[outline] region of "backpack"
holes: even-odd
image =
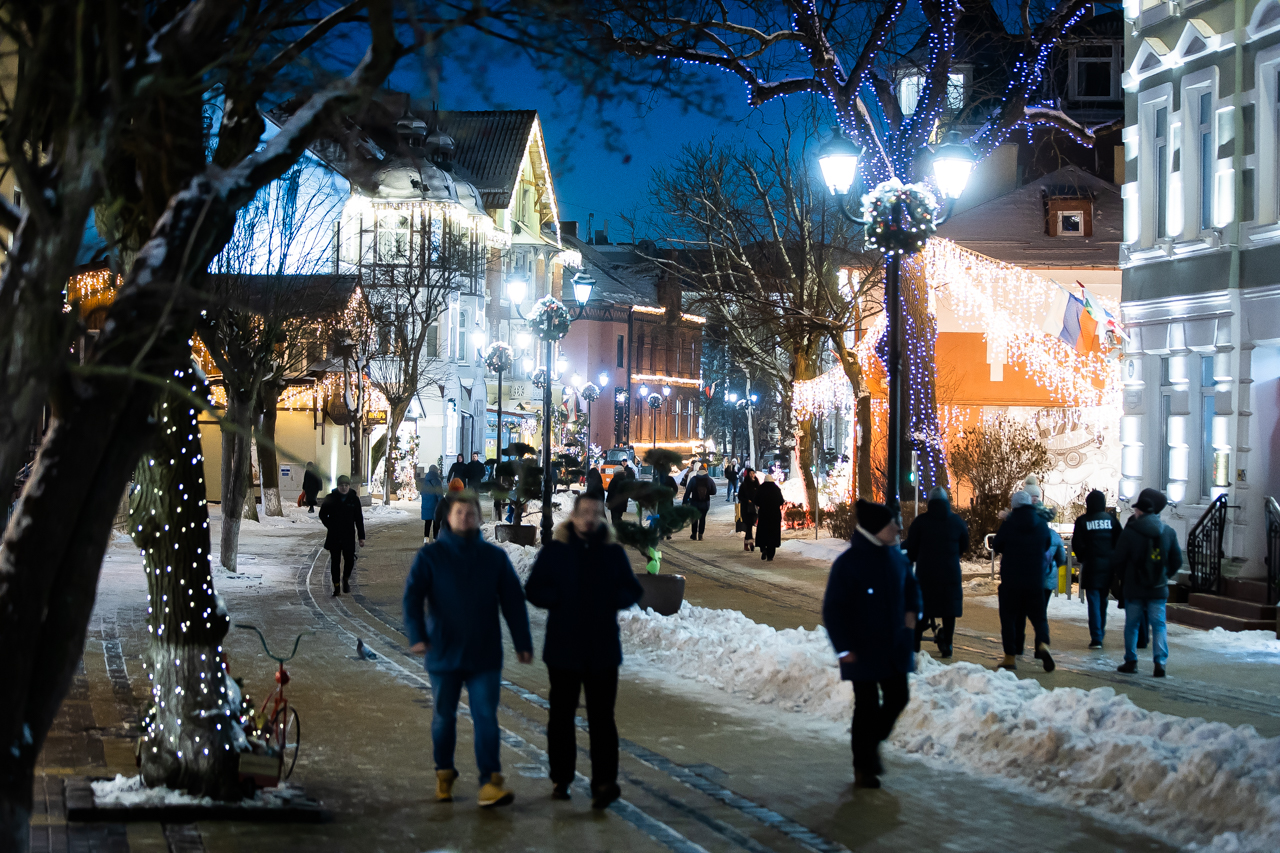
[[[699,481],[694,487],[694,499],[698,502],[705,502],[709,500],[709,495],[707,490],[705,481]]]
[[[1168,556],[1163,546],[1163,530],[1157,536],[1148,538],[1141,568],[1137,574],[1137,579],[1142,586],[1149,587],[1159,587],[1167,584],[1167,560]]]

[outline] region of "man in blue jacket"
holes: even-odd
[[[999,668],[1016,670],[1015,656],[1021,653],[1020,630],[1025,630],[1025,621],[1030,620],[1035,632],[1036,658],[1042,661],[1046,672],[1052,672],[1056,666],[1049,652],[1049,629],[1046,613],[1047,599],[1044,592],[1047,559],[1051,556],[1052,538],[1046,520],[1033,504],[1033,497],[1026,491],[1019,491],[1012,496],[1010,513],[1003,521],[993,541],[993,552],[1001,554],[1001,581],[997,589],[1004,657]]]
[[[588,492],[577,496],[571,518],[556,527],[552,541],[540,551],[524,589],[529,603],[548,611],[543,659],[547,666],[550,683],[550,711],[547,731],[552,799],[567,800],[576,769],[575,717],[581,693],[585,690],[590,744],[592,808],[604,809],[622,794],[617,784],[619,740],[614,715],[619,667],[623,659],[616,613],[637,603],[644,594],[623,548],[615,540],[612,527],[605,522],[603,494]]]
[[[403,601],[404,624],[413,654],[424,654],[433,692],[434,714],[432,724],[433,751],[437,775],[437,801],[452,802],[452,786],[458,775],[454,765],[457,709],[464,684],[467,690],[474,730],[475,753],[482,785],[477,802],[483,807],[506,805],[515,797],[505,786],[500,763],[497,713],[503,653],[498,609],[506,619],[520,663],[532,662],[532,642],[521,584],[504,551],[484,541],[479,529],[481,513],[478,501],[472,493],[450,493],[443,501],[448,527],[441,530],[437,541],[420,549],[408,576]]]
[[[1125,660],[1117,671],[1128,674],[1136,672],[1137,662],[1136,648],[1140,623],[1145,616],[1150,627],[1155,677],[1165,677],[1168,654],[1166,619],[1168,583],[1182,566],[1183,560],[1175,532],[1161,522],[1159,515],[1168,503],[1164,494],[1156,488],[1143,489],[1133,507],[1133,516],[1122,531],[1113,554],[1112,567],[1122,575],[1126,617],[1124,630]]]
[[[851,733],[855,787],[879,789],[882,770],[878,745],[887,738],[909,698],[907,674],[914,670],[914,630],[921,611],[920,593],[904,554],[896,543],[900,528],[893,512],[883,505],[859,499],[856,505],[857,526],[850,547],[833,564],[823,602],[823,621],[839,659],[842,678],[853,682],[855,702]]]

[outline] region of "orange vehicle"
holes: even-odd
[[[614,475],[621,472],[622,468],[628,464],[636,466],[635,454],[633,449],[628,447],[615,447],[607,452],[602,468],[602,477],[604,485],[607,489]]]

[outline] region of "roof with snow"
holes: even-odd
[[[505,209],[510,206],[512,194],[519,180],[522,165],[537,122],[537,112],[533,110],[490,111],[440,112],[438,122],[456,141],[454,164],[460,167],[479,190],[487,209]]]
[[[606,302],[621,305],[637,305],[658,306],[657,282],[660,272],[657,266],[630,248],[611,244],[601,245],[589,244],[576,237],[563,234],[562,239],[566,248],[575,249],[582,255],[583,273],[596,280],[591,302]]]
[[[1073,166],[1066,166],[1006,194],[954,215],[937,229],[938,235],[991,258],[1026,268],[1118,268],[1123,221],[1123,206],[1118,186]],[[1049,236],[1049,200],[1084,197],[1092,202],[1092,237]]]

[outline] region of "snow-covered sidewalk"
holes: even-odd
[[[918,673],[912,677],[912,700],[893,732],[892,745],[903,752],[1012,782],[1062,802],[1106,816],[1130,819],[1179,844],[1225,851],[1280,850],[1280,739],[1264,739],[1250,726],[1236,727],[1143,710],[1108,686],[1088,691],[1071,688],[1046,689],[1037,682],[969,663],[941,664],[921,654]],[[850,718],[852,687],[841,680],[824,630],[777,629],[754,622],[737,612],[686,606],[672,618],[633,610],[619,616],[628,660],[624,667],[637,675],[670,678],[672,673],[762,704],[843,724]]]

